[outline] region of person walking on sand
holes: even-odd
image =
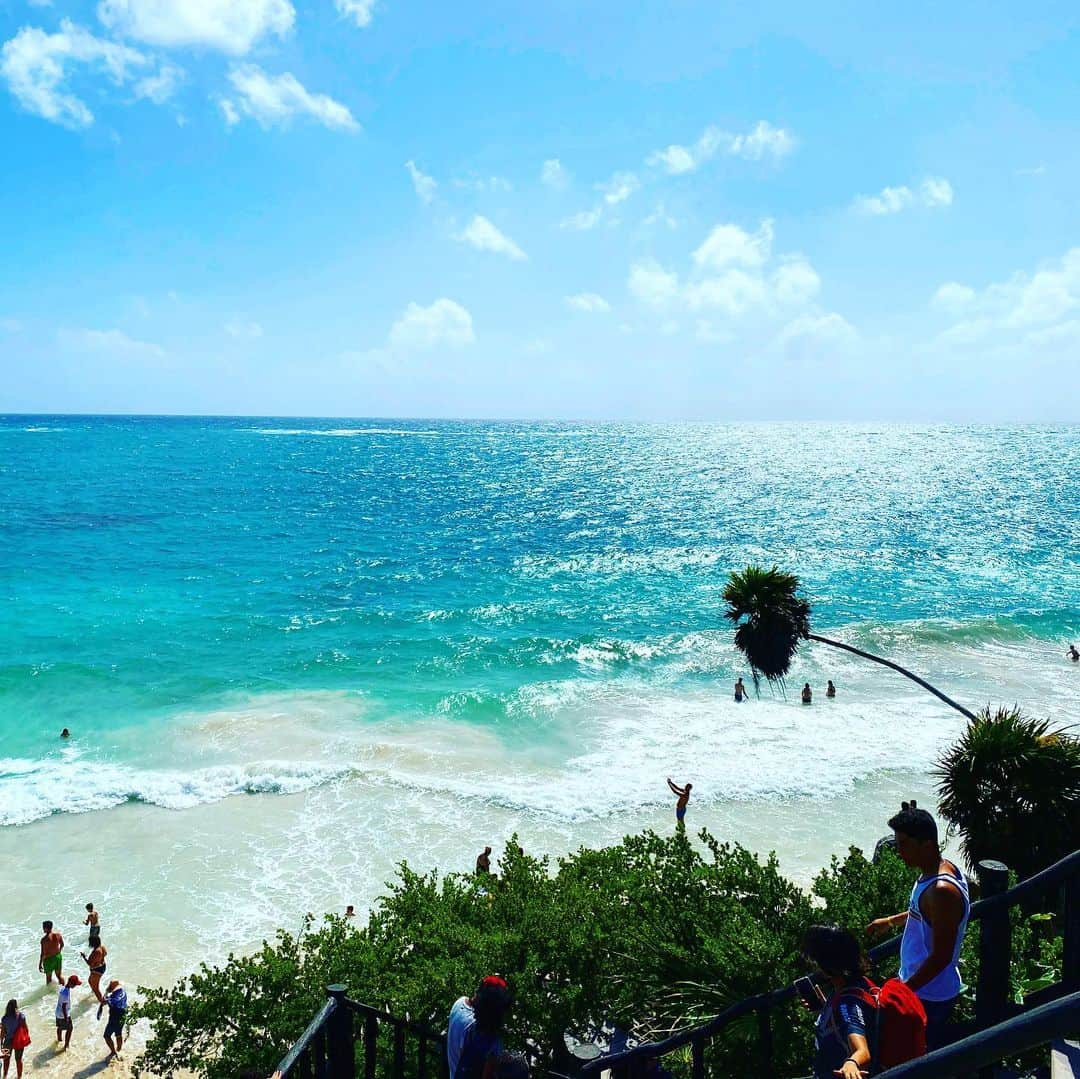
[[[676,811],[677,827],[684,827],[684,820],[692,786],[689,782],[683,788],[675,784],[669,776],[667,782],[669,789],[677,796]]]
[[[109,1015],[103,1036],[110,1049],[110,1059],[114,1057],[119,1060],[123,1044],[123,1031],[128,1003],[126,991],[119,980],[114,979],[109,982],[104,1000],[109,1009]],[[98,1017],[99,1019],[104,1005],[99,1005]]]
[[[809,683],[805,682],[801,692],[801,700],[803,705],[810,705],[812,702],[812,691]]]
[[[57,976],[58,983],[63,984],[62,967],[62,951],[64,944],[63,935],[58,931],[54,931],[52,920],[47,920],[42,923],[43,935],[40,945],[39,971],[46,975],[46,985],[51,984],[53,973]]]
[[[1080,651],[1078,651],[1075,644],[1071,642],[1067,654],[1068,658],[1075,663],[1080,662]]]
[[[742,678],[740,676],[734,685],[734,699],[736,703],[741,703],[748,695]]]
[[[903,924],[900,950],[900,977],[921,1000],[927,1015],[927,1047],[932,1050],[943,1045],[943,1032],[963,988],[958,962],[970,912],[968,883],[960,869],[941,855],[936,823],[931,815],[913,801],[902,803],[901,811],[887,822],[894,832],[897,853],[907,866],[920,870],[906,911],[889,917],[876,919],[867,928],[867,934],[876,935]]]
[[[99,936],[95,935],[90,938],[90,955],[80,952],[80,956],[89,968],[88,985],[101,1005],[104,999],[100,989],[100,981],[107,969],[106,962],[107,951]]]
[[[836,696],[836,689],[832,681],[827,680],[826,697],[833,700]]]
[[[19,1010],[17,1000],[12,999],[7,1002],[4,1014],[0,1019],[0,1051],[3,1063],[3,1078],[7,1079],[12,1058],[15,1060],[17,1077],[21,1078],[23,1074],[23,1052],[31,1043],[25,1015]]]
[[[89,927],[89,937],[91,941],[95,936],[100,937],[100,919],[99,912],[95,910],[93,902],[88,902],[85,906],[87,913],[83,924]]]
[[[55,1015],[57,1042],[63,1041],[65,1051],[69,1048],[73,1029],[73,1021],[71,1015],[71,990],[81,984],[81,980],[76,974],[72,974],[62,986],[58,994]]]

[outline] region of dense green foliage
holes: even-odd
[[[583,849],[553,864],[521,854],[513,840],[506,847],[499,878],[414,873],[405,865],[362,928],[330,916],[321,925],[307,924],[297,937],[283,933],[252,956],[231,956],[221,968],[205,968],[170,989],[148,990],[138,1012],[152,1019],[153,1032],[141,1066],[160,1075],[187,1068],[208,1079],[238,1075],[248,1068],[268,1075],[321,1005],[327,983],[342,982],[353,998],[443,1028],[449,1005],[487,972],[505,973],[516,996],[509,1041],[520,1045],[530,1038],[556,1067],[565,1066],[563,1031],[584,1033],[591,1021],[609,1019],[645,1038],[690,1025],[749,995],[781,985],[806,970],[797,946],[805,927],[814,922],[840,922],[859,934],[872,917],[904,908],[911,876],[891,853],[872,865],[856,850],[817,876],[812,898],[780,874],[775,859],[761,860],[743,848],[719,843],[703,832],[698,843],[680,834],[666,839],[648,832],[601,850]],[[787,1075],[805,1070],[809,1040],[808,1017],[792,1009],[775,1017],[777,1062]],[[754,1071],[753,1026],[735,1026],[709,1057],[717,1074],[748,1075]]]
[[[1003,861],[1023,879],[1070,853],[1077,846],[1080,815],[1080,739],[1062,731],[1051,730],[1049,722],[1030,718],[1015,709],[983,710],[942,758],[935,773],[939,780],[940,813],[960,833],[963,855],[970,866],[987,857]]]

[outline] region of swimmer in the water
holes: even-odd
[[[747,691],[742,678],[740,677],[736,682],[734,688],[734,699],[736,703],[740,703],[748,696]]]
[[[676,784],[668,776],[667,783],[671,791],[677,796],[676,811],[677,827],[681,828],[684,827],[684,820],[688,802],[692,788],[692,783],[687,783],[684,787],[680,787]]]
[[[1080,662],[1080,650],[1079,652],[1074,644],[1070,644],[1067,655],[1074,663]]]
[[[827,682],[826,695],[827,698],[836,698],[836,689],[832,681],[828,680]]]
[[[808,705],[812,703],[812,691],[809,683],[806,682],[801,692],[801,700],[804,705]]]

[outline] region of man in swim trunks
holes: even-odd
[[[58,983],[63,985],[62,968],[62,952],[64,941],[61,933],[54,930],[52,921],[46,920],[42,924],[44,934],[40,945],[39,972],[43,972],[46,977],[46,985],[51,984],[53,974],[56,974]]]
[[[836,689],[832,681],[827,680],[826,697],[833,700],[836,696]]]
[[[1080,662],[1080,650],[1079,652],[1074,644],[1070,644],[1067,655],[1074,663]]]
[[[747,696],[747,692],[742,678],[740,677],[736,682],[734,688],[734,699],[736,703],[741,703]]]
[[[812,702],[812,691],[809,683],[805,682],[801,692],[801,700],[803,705],[810,705]]]
[[[674,783],[670,777],[667,777],[667,783],[671,791],[677,796],[676,811],[677,827],[684,827],[684,821],[686,810],[692,787],[692,783],[687,783],[684,787],[680,787]]]
[[[100,937],[101,933],[100,928],[100,919],[99,912],[95,910],[93,902],[88,902],[85,906],[87,913],[83,924],[89,927],[88,935],[91,940],[95,937]]]

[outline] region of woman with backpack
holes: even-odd
[[[0,1051],[3,1061],[3,1078],[7,1079],[12,1056],[15,1060],[17,1077],[21,1078],[23,1074],[23,1052],[31,1043],[25,1015],[20,1011],[16,999],[8,1000],[5,1011],[0,1021]]]
[[[874,988],[865,975],[866,963],[858,943],[852,934],[834,926],[812,926],[805,934],[802,943],[802,953],[819,968],[831,985],[831,994],[821,997],[821,1007],[815,1027],[815,1045],[813,1072],[815,1079],[861,1079],[862,1074],[870,1070],[872,1054],[869,1038],[874,1032],[873,1016],[869,1015],[862,997]]]
[[[860,1079],[860,1074],[876,1074],[925,1054],[927,1017],[921,1001],[912,989],[898,978],[889,978],[879,988],[866,977],[867,964],[857,940],[852,934],[836,926],[812,926],[803,937],[802,951],[820,970],[831,985],[831,994],[827,997],[819,992],[820,1010],[815,1029],[814,1079]]]

